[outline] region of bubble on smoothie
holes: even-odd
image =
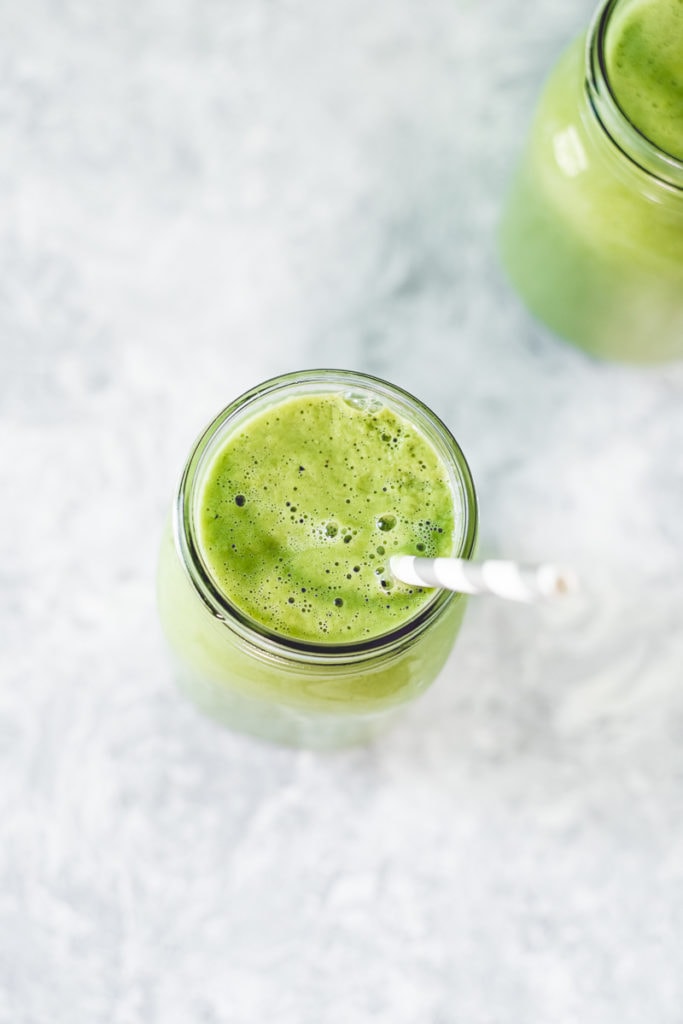
[[[346,404],[355,409],[372,413],[378,413],[383,409],[383,404],[379,398],[364,392],[355,391],[345,393],[343,400]]]
[[[397,521],[395,516],[388,514],[384,514],[377,518],[377,526],[380,531],[385,532],[389,532],[395,528]]]

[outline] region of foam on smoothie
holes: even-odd
[[[293,397],[248,420],[227,438],[205,475],[199,499],[198,538],[206,567],[218,587],[235,606],[264,626],[294,639],[324,643],[349,643],[384,634],[409,620],[433,597],[431,591],[394,582],[388,570],[388,557],[395,552],[447,557],[455,552],[457,510],[448,472],[432,444],[413,424],[374,399],[331,393]]]
[[[639,131],[660,149],[683,161],[683,0],[636,0],[617,11],[608,24],[606,54],[608,77],[615,97],[622,110]]]

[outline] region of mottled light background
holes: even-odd
[[[683,366],[644,371],[595,364],[532,323],[497,266],[494,232],[503,197],[543,76],[592,11],[589,2],[293,0],[3,0],[0,4],[0,752],[0,1020],[10,1024],[680,1024],[683,993]],[[204,423],[239,391],[279,371],[324,364],[369,370],[406,386],[438,410],[463,444],[479,486],[484,551],[527,558],[562,557],[582,565],[590,583],[589,605],[569,618],[484,600],[472,604],[459,645],[439,682],[395,731],[369,748],[323,756],[272,748],[219,730],[180,700],[171,683],[155,615],[154,572],[159,531],[186,451]]]

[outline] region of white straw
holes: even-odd
[[[466,594],[492,594],[508,599],[530,603],[541,599],[565,596],[578,590],[578,580],[574,572],[568,568],[547,564],[530,567],[509,561],[489,560],[478,563],[456,558],[428,558],[397,554],[389,559],[390,570],[395,577],[404,583],[418,586],[443,588]]]

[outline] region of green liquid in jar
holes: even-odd
[[[198,539],[202,557],[213,583],[238,610],[268,630],[297,641],[336,644],[358,642],[390,632],[414,617],[432,597],[434,592],[404,585],[392,579],[387,560],[396,552],[433,556],[453,554],[456,512],[450,477],[435,449],[419,430],[387,406],[359,404],[339,393],[296,396],[252,417],[227,438],[206,472],[199,497]]]
[[[531,312],[562,337],[598,357],[641,363],[653,363],[683,357],[683,188],[674,184],[683,174],[673,161],[683,155],[683,125],[681,0],[621,0],[610,11],[599,61],[608,87],[626,120],[611,138],[596,115],[587,87],[586,39],[577,39],[556,63],[540,98],[526,149],[505,204],[500,229],[501,257],[510,278]],[[628,146],[618,132],[629,129],[629,122],[639,130],[643,150],[665,154],[650,174],[641,151],[627,155]],[[668,166],[672,181],[659,178],[657,173]]]
[[[607,31],[606,65],[612,91],[621,109],[640,132],[664,152],[683,161],[683,0],[637,0],[616,11]]]

